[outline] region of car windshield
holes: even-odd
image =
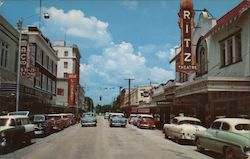
[[[113,115],[112,118],[114,117],[123,118],[125,117],[122,115]]]
[[[187,124],[198,125],[202,124],[200,122],[191,120],[183,120],[178,123],[180,124]]]
[[[8,121],[8,119],[0,119],[0,126],[6,126],[6,125]]]
[[[235,126],[235,129],[241,131],[250,131],[250,124],[239,124]]]
[[[35,115],[33,121],[45,121],[45,117],[41,115]]]
[[[95,114],[91,113],[87,113],[89,114],[84,114],[83,117],[95,117]]]

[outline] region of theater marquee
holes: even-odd
[[[194,17],[195,13],[193,9],[193,7],[192,0],[182,0],[180,7],[180,10],[178,14],[179,18],[179,26],[181,30],[181,50],[179,58],[180,58],[178,62],[176,64],[176,71],[179,72],[187,73],[192,72],[197,72],[198,70],[196,63],[195,56],[192,52],[192,31],[194,24]]]

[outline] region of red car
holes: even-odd
[[[53,128],[54,124],[54,121],[50,119],[49,118],[46,114],[36,114],[34,115],[29,118],[33,125],[34,123],[35,127],[35,131],[34,131],[36,135],[47,135],[51,133],[52,133]]]
[[[145,114],[141,114],[143,115],[140,115],[138,120],[137,122],[137,126],[140,128],[150,128],[152,129],[156,127],[155,122],[155,120],[153,116],[151,115]]]
[[[56,130],[61,130],[65,128],[66,127],[66,123],[64,119],[63,120],[62,115],[58,114],[48,114],[49,119],[53,120],[53,129]]]

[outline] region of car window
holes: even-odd
[[[240,131],[245,130],[246,131],[250,131],[250,124],[237,124],[235,127],[235,129]]]
[[[173,122],[171,123],[176,124],[178,123],[178,120],[177,119],[173,119]]]
[[[20,119],[16,119],[16,126],[21,126],[22,124]]]
[[[10,125],[11,126],[15,126],[16,124],[15,125],[15,121],[16,120],[12,119],[11,118],[9,126]]]
[[[230,125],[226,123],[223,123],[222,126],[222,130],[227,131],[230,129]]]
[[[197,125],[201,125],[201,123],[197,121],[191,120],[183,120],[178,123],[180,124],[188,124]]]
[[[42,115],[35,115],[33,121],[44,121],[45,119],[46,118]]]
[[[213,129],[220,129],[221,123],[222,122],[214,122],[211,127]]]
[[[4,118],[6,119],[0,119],[0,126],[5,126],[7,124],[8,118]]]

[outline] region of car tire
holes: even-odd
[[[231,147],[227,147],[224,152],[224,155],[225,159],[235,159],[236,158],[236,154],[233,148]]]
[[[169,139],[169,136],[168,136],[166,131],[164,131],[165,137],[165,139]]]
[[[197,138],[195,142],[197,149],[197,151],[202,152],[205,150],[201,145],[201,142],[199,138]]]

